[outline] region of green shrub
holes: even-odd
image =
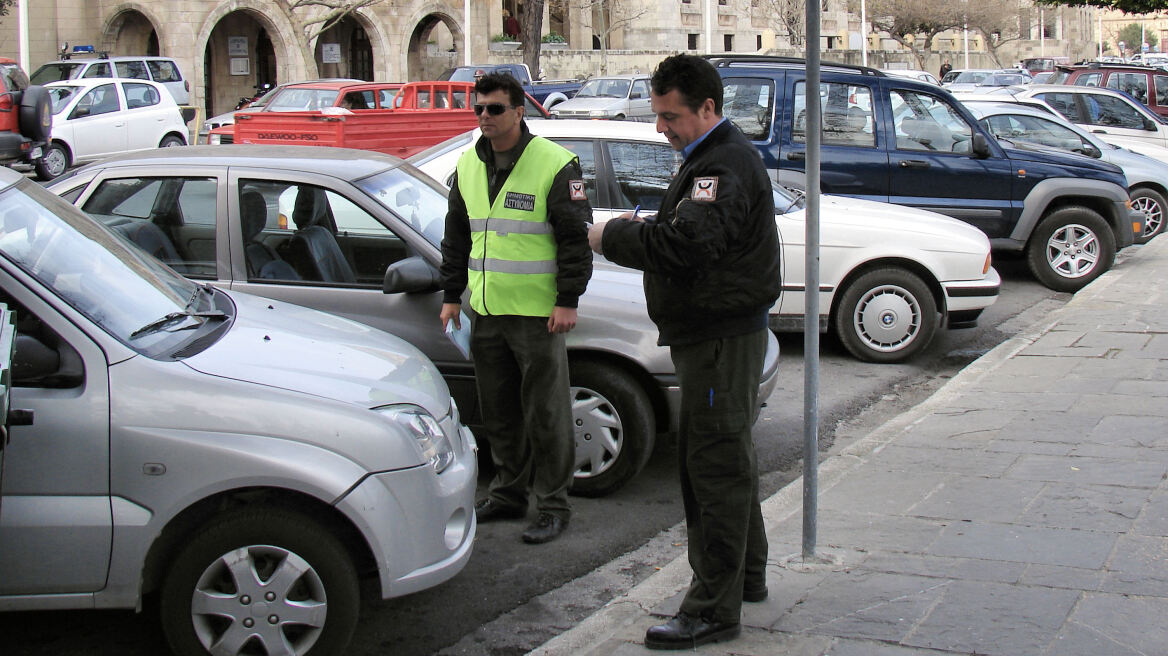
[[[542,37],[542,43],[566,43],[566,39],[564,36],[554,33],[548,33]]]

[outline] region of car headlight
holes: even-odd
[[[394,405],[379,408],[379,411],[402,427],[417,443],[421,449],[423,456],[438,473],[442,472],[454,461],[455,455],[451,444],[438,422],[431,414],[419,406],[409,405]]]
[[[589,112],[589,116],[595,118],[606,118],[610,113],[606,110],[592,110]]]

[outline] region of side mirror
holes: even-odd
[[[402,293],[432,293],[440,290],[440,279],[438,270],[421,256],[413,256],[393,263],[387,268],[383,283],[383,293],[387,294]]]
[[[972,153],[975,157],[984,158],[990,157],[992,153],[987,139],[983,133],[979,132],[975,132],[972,136]]]
[[[1102,151],[1089,142],[1083,142],[1082,153],[1087,156],[1097,159],[1101,158],[1102,154]]]
[[[1147,131],[1156,132],[1158,127],[1156,122],[1146,116],[1142,116],[1144,128]]]

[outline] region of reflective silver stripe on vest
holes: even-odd
[[[515,261],[490,258],[470,258],[468,268],[473,271],[485,271],[501,273],[522,274],[557,274],[557,266],[555,260],[533,261]]]
[[[514,219],[488,218],[486,219],[469,219],[470,227],[473,232],[483,232],[488,230],[488,221],[491,231],[503,234],[552,234],[551,225],[545,221],[530,221]]]

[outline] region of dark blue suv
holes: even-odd
[[[1131,244],[1143,225],[1143,215],[1132,210],[1125,178],[1120,168],[1090,158],[1028,144],[996,141],[947,90],[903,77],[887,76],[872,68],[824,62],[818,97],[822,113],[821,192],[918,207],[965,220],[986,232],[996,252],[1025,254],[1034,275],[1046,286],[1061,291],[1076,291],[1112,267],[1116,251]],[[782,185],[797,189],[805,188],[806,126],[806,66],[804,60],[761,56],[709,56],[724,81],[724,114],[756,144],[772,174]]]

